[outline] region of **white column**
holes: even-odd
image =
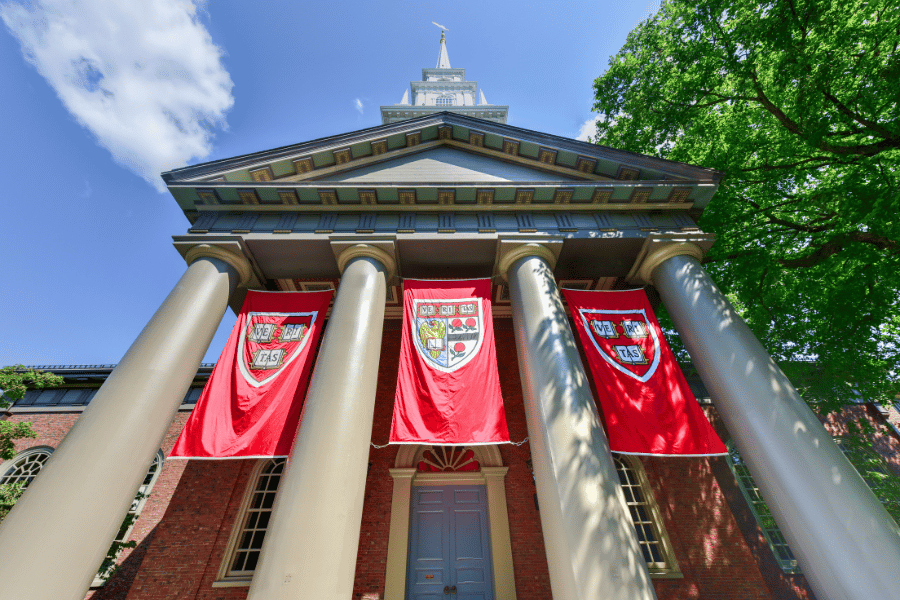
[[[84,411],[82,415],[0,527],[0,600],[46,599],[63,600],[83,599],[158,449],[210,343],[235,288],[250,281],[251,269],[245,258],[219,248],[199,245],[187,253],[190,266]]]
[[[344,600],[352,597],[372,428],[385,306],[387,281],[394,270],[394,260],[388,253],[372,246],[359,244],[344,250],[338,260],[342,276],[311,381],[294,447],[283,474],[271,519],[247,600]]]
[[[384,600],[404,600],[406,592],[406,574],[408,559],[408,553],[412,478],[416,475],[416,468],[393,468],[388,470],[393,480],[390,529],[387,559]]]
[[[505,487],[505,477],[508,471],[508,467],[502,466],[490,467],[482,466],[481,471],[485,479],[492,552],[492,563],[494,575],[495,595],[495,600],[516,600],[515,582]]]
[[[562,303],[551,268],[556,259],[547,248],[536,244],[528,244],[514,249],[501,259],[500,271],[509,283],[519,363],[542,527],[554,600],[648,600],[656,597],[625,502],[609,447]]]
[[[654,283],[713,400],[717,410],[737,444],[818,600],[869,600],[898,597],[900,587],[900,530],[851,464],[844,457],[824,427],[699,263],[702,251],[691,243],[673,243],[649,252],[637,272],[640,279]]]

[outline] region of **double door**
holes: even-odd
[[[486,491],[483,485],[464,486],[413,486],[412,491],[409,560],[407,572],[407,600],[493,600],[493,580],[487,512]]]

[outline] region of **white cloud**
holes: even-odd
[[[597,115],[587,120],[582,124],[576,137],[577,140],[586,141],[590,141],[590,138],[596,137],[596,125],[601,116]]]
[[[197,17],[197,4],[191,0],[144,0],[135,3],[118,0],[37,0],[25,4],[9,3],[0,5],[0,17],[20,43],[25,57],[50,84],[70,113],[110,152],[116,162],[128,168],[161,191],[165,189],[159,174],[210,154],[213,130],[226,127],[225,114],[233,106],[232,81],[221,61],[222,53]]]
[[[364,111],[364,106],[362,100],[356,97],[355,102],[355,107],[358,112],[362,115]]]

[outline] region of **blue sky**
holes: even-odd
[[[96,364],[117,362],[186,269],[171,243],[171,236],[184,233],[189,224],[157,176],[163,170],[319,138],[380,124],[379,105],[398,103],[410,82],[438,60],[440,31],[431,21],[446,26],[450,63],[478,83],[490,103],[509,105],[510,125],[576,138],[591,119],[592,85],[633,28],[658,7],[658,0],[541,3],[445,1],[331,3],[221,0],[203,5],[186,0],[37,0],[26,3],[0,0],[0,67],[5,85],[0,86],[0,166],[4,183],[0,249],[5,262],[0,285],[0,364]],[[228,312],[205,360],[215,361],[235,318]]]

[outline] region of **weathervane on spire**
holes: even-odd
[[[442,30],[440,42],[441,46],[441,50],[436,68],[450,68],[450,64],[446,49],[445,32],[449,30],[442,25],[432,21],[433,24],[441,28]]]

